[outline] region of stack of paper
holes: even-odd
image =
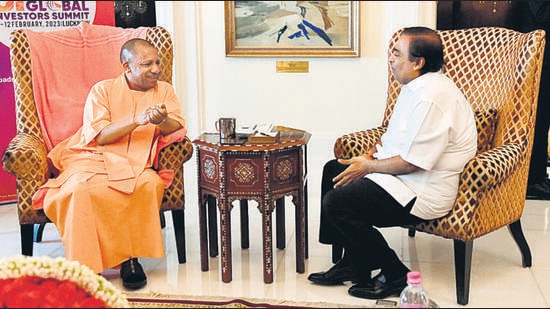
[[[271,124],[260,124],[253,127],[253,132],[249,138],[249,142],[254,143],[273,143],[277,141],[279,137],[279,132],[276,127]]]

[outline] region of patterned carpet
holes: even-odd
[[[128,294],[128,300],[132,308],[349,308],[354,306],[321,302],[310,302],[310,303],[281,300],[251,299],[239,299],[224,297],[214,297],[186,296],[164,295],[159,294],[155,295],[133,294]],[[360,306],[355,307],[360,309]]]
[[[384,299],[378,300],[372,306],[359,306],[321,302],[299,302],[283,300],[267,299],[239,298],[221,297],[188,296],[176,295],[154,294],[150,294],[128,293],[127,297],[131,308],[364,308],[368,307],[383,308],[398,308],[397,301]],[[441,308],[438,304],[430,299],[429,308]]]

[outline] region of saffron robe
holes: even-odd
[[[61,173],[55,178],[49,179],[39,190],[43,198],[35,199],[36,204],[42,203],[45,213],[56,226],[61,236],[66,259],[79,261],[98,273],[108,268],[114,268],[131,257],[144,257],[157,258],[165,256],[159,213],[165,184],[152,167],[160,133],[158,127],[152,124],[137,127],[132,133],[111,144],[99,146],[94,139],[106,125],[133,117],[150,106],[160,103],[165,103],[170,118],[177,120],[185,128],[185,119],[181,116],[179,102],[171,85],[160,80],[156,87],[144,92],[129,89],[123,73],[119,77],[99,82],[93,86],[87,98],[84,109],[83,125],[75,134],[56,145],[48,155],[52,163]]]

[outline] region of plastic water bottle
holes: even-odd
[[[429,298],[424,290],[423,290],[421,282],[421,276],[420,272],[416,271],[410,271],[407,275],[407,287],[404,288],[400,295],[400,308],[429,308]]]

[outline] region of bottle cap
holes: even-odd
[[[407,273],[407,283],[410,284],[420,284],[421,282],[421,275],[419,271],[411,271]]]

